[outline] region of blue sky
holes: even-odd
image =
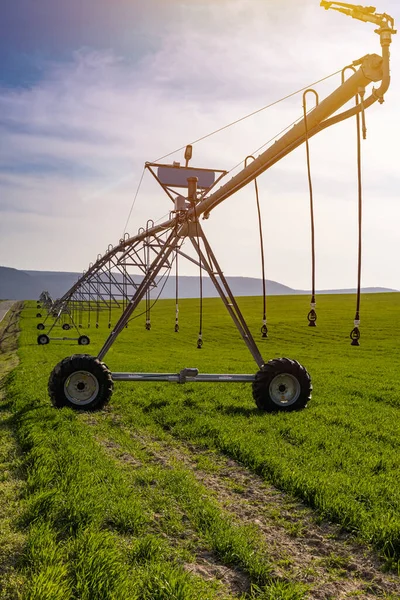
[[[69,61],[75,50],[86,47],[99,50],[112,49],[118,54],[135,61],[145,53],[157,47],[157,38],[162,30],[166,13],[170,16],[177,12],[178,4],[161,0],[152,0],[146,3],[139,0],[120,0],[116,3],[109,0],[69,0],[65,2],[61,0],[16,0],[12,2],[3,2],[0,30],[1,83],[10,86],[29,86],[40,80],[49,61]]]
[[[144,2],[133,0],[15,0],[3,3],[0,25],[0,264],[25,269],[82,271],[111,243],[115,243],[121,235],[144,164],[285,95],[339,69],[364,54],[381,51],[373,27],[321,9],[317,0],[186,0],[151,0]],[[395,263],[400,247],[398,229],[400,221],[398,151],[400,85],[399,39],[394,38],[392,53],[393,82],[384,105],[372,107],[367,113],[368,139],[363,145],[365,205],[363,285],[383,285],[400,289],[400,270]],[[317,287],[354,287],[356,279],[356,206],[355,125],[353,121],[333,128],[311,140],[314,179],[317,237]],[[308,288],[310,276],[308,197],[304,148],[298,149],[259,179],[266,235],[267,277],[295,287]],[[259,250],[254,242],[256,226],[253,188],[248,187],[219,207],[205,225],[226,274],[259,276]],[[302,114],[300,95],[195,146],[192,164],[229,170]],[[145,179],[127,231],[133,233],[150,218],[158,219],[171,208],[151,179]],[[393,0],[383,0],[378,9],[399,17],[399,8]],[[339,84],[338,77],[317,88],[322,97]],[[170,160],[182,160],[179,152]]]

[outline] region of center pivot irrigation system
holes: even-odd
[[[100,409],[108,402],[112,394],[114,381],[216,382],[252,382],[253,396],[259,409],[270,411],[278,410],[289,411],[305,407],[311,396],[311,379],[306,369],[296,361],[284,358],[264,360],[234,297],[200,222],[200,217],[207,219],[214,208],[251,182],[305,141],[308,155],[308,140],[317,133],[355,115],[360,139],[360,117],[365,131],[364,111],[377,101],[382,104],[390,82],[389,64],[390,58],[389,48],[395,31],[393,19],[389,15],[376,13],[375,8],[358,6],[343,3],[322,1],[321,6],[376,25],[382,49],[382,56],[375,54],[366,55],[343,69],[341,85],[321,102],[313,89],[304,91],[304,117],[262,153],[250,161],[246,160],[244,169],[216,190],[216,185],[226,175],[225,171],[189,167],[193,146],[186,146],[185,165],[174,164],[146,163],[145,167],[155,178],[175,205],[167,220],[157,225],[150,221],[131,238],[128,234],[96,261],[60,301],[53,303],[47,298],[42,300],[47,306],[49,315],[56,316],[56,322],[65,314],[70,321],[61,323],[64,330],[81,323],[85,317],[97,327],[101,310],[109,310],[109,335],[96,357],[85,354],[76,354],[61,361],[52,371],[49,381],[50,398],[56,407],[68,406],[88,410]],[[188,258],[209,276],[258,367],[257,374],[202,374],[195,368],[184,368],[177,373],[110,372],[103,360],[114,342],[127,325],[142,299],[146,299],[146,328],[150,328],[150,290],[161,286],[163,278],[170,272],[173,263],[177,264],[178,256]],[[316,97],[316,107],[307,113],[305,105],[305,94],[312,91]],[[115,326],[111,327],[111,307],[122,307],[122,313]],[[195,259],[182,250],[183,241],[189,241],[195,252]],[[358,346],[358,306],[352,344]],[[309,317],[310,325],[315,325],[314,296]],[[352,99],[357,100],[354,107],[335,114]],[[381,82],[378,88],[373,87],[367,98],[365,89],[373,82]],[[134,269],[142,274],[138,281],[131,274]],[[48,343],[49,337],[44,334],[39,343]],[[345,81],[345,70],[352,70],[351,76]],[[83,337],[78,343],[89,344],[89,338]],[[178,319],[176,314],[175,332],[179,330]],[[202,345],[201,330],[197,347]]]

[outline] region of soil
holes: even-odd
[[[129,430],[116,414],[109,415],[135,439],[154,461],[170,469],[179,463],[192,471],[198,479],[236,522],[252,524],[263,538],[268,549],[268,561],[275,565],[275,575],[306,584],[310,591],[308,597],[313,600],[338,600],[355,597],[367,600],[375,598],[400,599],[400,579],[396,574],[384,572],[385,566],[373,550],[337,525],[319,520],[317,514],[300,502],[270,485],[235,461],[222,455],[170,438],[162,439]],[[185,564],[187,570],[196,573],[206,579],[216,578],[223,582],[236,597],[249,589],[249,578],[238,569],[224,567],[212,553],[204,552],[197,555],[195,564]],[[118,458],[135,464],[138,460],[120,448]],[[111,445],[103,440],[102,444]]]

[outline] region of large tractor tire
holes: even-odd
[[[99,410],[109,402],[113,391],[113,384],[111,373],[105,364],[95,357],[85,354],[77,354],[62,360],[53,370],[48,381],[48,391],[53,405],[57,408],[67,407],[89,411]]]
[[[312,385],[310,376],[306,369],[297,361],[286,358],[279,358],[271,360],[266,364],[262,368],[256,375],[253,385],[253,396],[257,406],[261,410],[268,412],[284,411],[288,412],[301,409],[306,407],[308,402],[311,398],[312,389]]]

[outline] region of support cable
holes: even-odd
[[[135,204],[141,187],[145,172],[145,168],[144,166],[141,176],[140,180],[135,193],[129,213],[125,224],[123,233],[122,234],[122,238],[124,237],[130,218]]]
[[[341,69],[331,74],[285,96],[242,117],[203,136],[189,143],[193,145],[216,134],[249,118],[282,102],[311,87],[323,82],[332,77],[342,72],[342,69]],[[185,145],[169,153],[158,158],[154,162],[158,162],[174,154],[183,150],[187,147],[187,143]]]
[[[329,79],[342,72],[342,70],[338,70],[322,78],[273,102],[258,109],[199,138],[198,138],[189,144],[193,145],[208,138],[245,120],[294,96],[306,90],[312,86],[315,86]],[[122,237],[124,236],[135,204],[140,190],[146,168],[144,167],[125,225]],[[188,143],[158,158],[151,162],[158,162],[172,155],[185,149]],[[298,119],[296,119],[293,123],[272,138],[253,153],[254,154],[262,149],[279,135],[297,123]],[[242,164],[240,163],[230,169],[227,174],[230,173]],[[160,218],[156,223],[161,220]]]
[[[243,121],[296,95],[311,87],[323,82],[333,77],[342,71],[338,70],[325,77],[289,94],[282,98],[258,109],[238,119],[191,142],[190,145],[193,145],[210,137]],[[142,184],[146,168],[144,166],[141,176],[124,228],[122,236],[123,237],[125,233],[134,207]],[[293,123],[277,134],[253,153],[254,154],[264,148],[267,144],[271,142],[278,136],[297,123],[298,119],[296,119]],[[174,154],[183,150],[187,147],[187,143],[185,145],[168,153],[151,162],[158,162]],[[241,163],[229,169],[228,173],[230,173],[238,167]],[[156,223],[161,220],[159,218]]]
[[[312,290],[310,304],[310,310],[307,316],[309,326],[314,327],[316,326],[317,315],[315,309],[316,305],[315,294],[315,231],[314,212],[313,191],[311,171],[310,156],[308,131],[307,116],[307,108],[306,99],[307,93],[313,93],[316,99],[316,103],[318,106],[319,100],[317,92],[312,89],[307,89],[303,95],[303,109],[305,128],[305,142],[306,152],[307,168],[309,189],[310,205],[311,238],[312,275]]]
[[[358,257],[357,280],[357,286],[356,309],[354,321],[354,327],[350,334],[351,342],[351,346],[359,346],[360,333],[359,329],[360,321],[361,278],[362,254],[362,170],[361,147],[361,132],[360,113],[357,113],[356,117],[357,129],[357,166],[358,188]],[[356,105],[358,105],[361,99],[363,117],[362,118],[363,137],[365,140],[366,132],[364,111],[363,100],[364,102],[365,89],[360,89],[359,93],[356,97]]]
[[[273,142],[287,131],[297,124],[297,123],[303,119],[303,116],[298,117],[291,123],[259,147],[250,154],[253,156],[255,155]],[[227,171],[227,175],[230,174],[238,168],[242,166],[242,160]]]

